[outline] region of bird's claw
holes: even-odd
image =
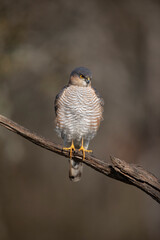
[[[83,137],[82,140],[82,144],[79,150],[77,151],[82,151],[83,153],[83,161],[85,158],[85,152],[92,152],[92,150],[88,150],[84,148],[83,143]]]
[[[67,150],[68,151],[69,149],[70,153],[70,159],[72,159],[72,152],[76,150],[75,149],[74,144],[72,139],[72,143],[70,147],[66,148],[64,146],[63,150]]]

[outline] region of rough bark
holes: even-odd
[[[85,164],[99,172],[109,177],[137,187],[142,190],[149,195],[160,204],[160,182],[155,176],[138,165],[126,163],[126,162],[115,157],[111,156],[111,164],[105,162],[98,159],[91,155],[86,154],[85,158],[83,161]],[[63,149],[63,147],[48,140],[23,127],[7,118],[1,115],[0,116],[0,124],[11,131],[22,136],[23,137],[39,146],[58,154],[67,158],[69,157],[69,152]],[[73,156],[74,161],[82,161],[82,155],[79,151],[74,151]]]

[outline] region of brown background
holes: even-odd
[[[123,0],[119,1],[111,0],[92,0],[84,1],[70,0],[46,1],[16,0],[0,0],[0,113],[12,119],[22,125],[56,142],[62,143],[61,139],[58,139],[54,130],[54,117],[53,102],[56,95],[67,82],[71,70],[78,66],[85,66],[91,69],[93,73],[93,85],[103,96],[105,103],[104,120],[96,137],[89,146],[99,158],[108,161],[110,154],[130,162],[139,164],[160,178],[160,50],[160,0]],[[13,240],[88,239],[130,240],[134,239],[141,240],[160,239],[160,209],[158,204],[144,193],[137,189],[106,177],[85,166],[82,180],[78,184],[71,183],[68,179],[68,163],[65,159],[38,147],[16,135],[0,127],[0,240]]]

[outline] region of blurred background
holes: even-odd
[[[160,178],[160,50],[160,1],[154,0],[105,0],[66,0],[41,0],[37,1],[25,0],[0,0],[0,113],[39,134],[57,143],[62,143],[54,131],[54,120],[55,116],[53,106],[55,96],[67,82],[71,71],[78,66],[88,67],[93,73],[92,85],[99,91],[105,102],[104,119],[97,135],[91,143],[90,148],[94,150],[94,155],[108,162],[110,154],[128,162],[140,165]],[[43,149],[0,127],[0,240],[30,240],[73,239],[77,240],[86,239],[105,239],[116,240],[135,239],[156,240],[160,239],[160,209],[158,203],[138,189],[106,177],[85,166],[82,180],[76,184],[69,181],[68,176],[68,161],[62,157]]]

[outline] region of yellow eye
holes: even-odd
[[[84,78],[84,76],[82,75],[80,75],[80,78]]]

